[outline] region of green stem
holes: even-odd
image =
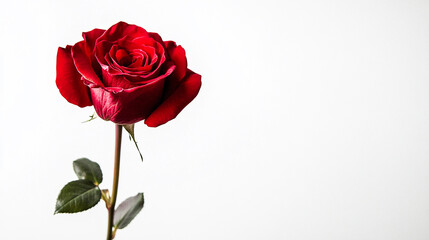
[[[116,200],[117,195],[119,178],[120,160],[121,143],[122,133],[122,126],[120,125],[116,125],[115,144],[115,148],[114,169],[113,182],[111,200],[108,210],[108,223],[107,240],[111,240],[115,237],[112,234],[113,223]]]

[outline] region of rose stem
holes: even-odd
[[[121,140],[122,134],[122,126],[120,125],[116,125],[115,144],[114,170],[113,181],[111,200],[108,210],[108,223],[107,240],[111,240],[115,236],[112,236],[113,220],[117,194],[118,188],[119,177],[120,163]]]

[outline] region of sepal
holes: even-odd
[[[130,139],[131,140],[134,142],[137,149],[139,153],[141,159],[143,162],[143,157],[141,153],[137,143],[135,139],[134,130],[134,125],[136,124],[129,124],[127,125],[123,125],[123,126],[127,131],[129,133]]]

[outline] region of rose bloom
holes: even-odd
[[[80,107],[84,107],[93,105],[97,113],[102,119],[111,121],[117,124],[132,124],[142,120],[150,127],[156,127],[173,119],[196,97],[201,86],[201,76],[188,69],[185,51],[181,46],[172,41],[164,41],[157,33],[149,32],[138,26],[120,22],[106,30],[96,29],[83,33],[84,40],[65,48],[58,47],[56,84],[61,94],[67,101]]]

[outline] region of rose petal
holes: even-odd
[[[104,67],[108,66],[108,62],[105,59],[105,55],[111,51],[113,47],[114,48],[117,48],[118,46],[110,42],[106,41],[100,41],[102,42],[97,42],[94,49],[94,55],[97,61],[102,68],[106,68]]]
[[[96,43],[105,40],[112,42],[118,40],[123,37],[125,36],[129,39],[133,39],[137,37],[148,36],[149,36],[146,30],[141,27],[123,22],[118,22],[118,23],[114,25],[105,31],[104,34],[97,39]]]
[[[132,63],[127,67],[134,68],[141,67],[145,62],[148,58],[147,54],[144,52],[137,52],[135,51],[130,54],[132,59]]]
[[[113,75],[121,75],[132,76],[136,76],[141,77],[139,76],[144,76],[144,74],[149,74],[152,66],[151,65],[141,66],[133,68],[133,64],[127,67],[121,66],[115,59],[112,55],[114,51],[111,50],[104,58],[110,68],[108,68],[108,72]],[[143,58],[144,57],[144,53],[142,53]],[[139,62],[135,63],[139,65]]]
[[[91,31],[82,33],[84,39],[87,44],[87,45],[90,50],[93,50],[95,45],[96,40],[105,32],[105,30],[99,29],[94,29]]]
[[[161,66],[165,65],[166,58],[162,44],[153,40],[153,39],[146,37],[139,37],[129,40],[124,37],[114,43],[109,41],[104,40],[100,41],[100,37],[97,41],[94,52],[98,63],[100,64],[103,69],[109,71],[109,74],[116,75],[122,75],[127,76],[128,80],[141,82],[144,81],[150,81],[158,76],[162,69]],[[151,58],[151,62],[147,65],[135,68],[120,66],[115,60],[115,47],[118,48],[122,47],[129,51],[145,51],[147,55]]]
[[[135,87],[135,85],[130,82],[125,76],[121,75],[113,75],[108,73],[110,72],[103,70],[102,69],[103,81],[106,87],[113,87],[125,89]]]
[[[92,66],[91,59],[91,53],[86,44],[85,41],[80,41],[73,46],[71,50],[72,55],[75,66],[79,73],[87,80],[97,86],[104,86],[97,74],[95,72]]]
[[[130,52],[134,50],[140,49],[148,54],[150,62],[147,64],[152,65],[158,63],[158,56],[163,56],[164,54],[164,49],[162,45],[151,38],[147,37],[140,37],[130,40],[126,40],[122,39],[118,41],[118,45],[129,50]]]
[[[76,70],[71,54],[71,46],[67,46],[66,49],[62,48],[58,48],[56,71],[57,69],[56,78],[56,84],[61,94],[67,101],[80,107],[92,106],[89,89],[86,85],[84,85],[81,79],[81,74]]]
[[[128,72],[132,73],[133,72],[140,73],[144,74],[145,72],[150,70],[152,69],[154,64],[157,62],[158,58],[155,48],[154,48],[150,46],[143,46],[139,49],[133,49],[130,51],[130,55],[133,54],[138,54],[145,57],[146,64],[142,66],[136,67],[121,65],[121,67],[123,70],[123,72]],[[112,55],[112,51],[111,49],[110,54],[111,55],[113,60],[116,60],[117,63],[119,63],[119,59],[118,59],[116,54]],[[112,46],[113,52],[115,51]]]
[[[154,81],[158,81],[162,79],[165,79],[173,73],[175,69],[175,65],[172,64],[172,62],[167,62],[164,67],[163,71],[166,71],[162,74],[156,76],[158,77],[151,79],[147,79],[141,78],[138,76],[136,76],[128,74],[112,74],[108,71],[103,70],[103,81],[106,87],[115,87],[125,89],[136,87],[154,82]],[[111,69],[110,67],[109,70]]]
[[[127,75],[126,77],[136,85],[146,84],[161,79],[167,78],[173,73],[175,69],[175,65],[173,65],[171,61],[166,63],[165,64],[163,68],[163,73],[165,70],[165,73],[160,75],[157,74],[157,77],[150,79],[141,78],[138,76],[135,77],[131,75]]]
[[[132,58],[127,51],[123,49],[118,49],[120,50],[116,51],[115,56],[114,56],[117,61],[120,65],[121,66],[127,66],[131,64],[132,62]]]
[[[175,79],[181,80],[185,75],[187,71],[187,61],[185,51],[180,45],[176,47],[176,43],[172,41],[166,41],[165,43],[168,54],[176,66],[176,69],[172,77]]]
[[[84,40],[85,41],[90,53],[91,53],[91,60],[92,66],[94,70],[97,74],[99,77],[101,74],[101,67],[97,62],[95,56],[92,54],[94,49],[96,40],[105,32],[105,30],[99,29],[94,29],[91,31],[82,33]]]
[[[164,83],[164,79],[153,82],[149,84],[129,89],[125,89],[117,91],[101,88],[91,88],[91,94],[96,112],[102,119],[111,121],[117,124],[133,124],[146,118],[159,103],[162,97]]]
[[[145,121],[145,124],[150,127],[156,127],[165,123],[173,119],[197,96],[201,86],[201,75],[194,73],[189,69],[184,79],[175,91],[154,110]]]
[[[149,34],[149,36],[158,42],[165,48],[164,42],[163,41],[161,37],[158,33],[152,32],[147,33]]]

